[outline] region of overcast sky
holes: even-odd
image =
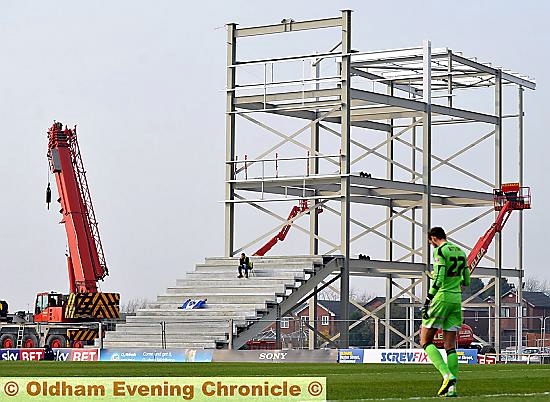
[[[0,1],[0,6],[0,113],[3,125],[0,171],[3,195],[0,199],[0,298],[8,301],[14,310],[32,306],[36,292],[55,290],[67,292],[67,277],[64,254],[66,238],[56,206],[47,212],[43,198],[48,178],[46,131],[54,119],[70,125],[78,124],[81,148],[111,275],[106,280],[102,289],[121,292],[124,300],[139,297],[152,298],[206,257],[223,254],[224,108],[226,22],[236,22],[243,26],[276,23],[285,17],[298,20],[338,16],[341,8],[353,8],[353,47],[364,51],[417,45],[430,38],[434,47],[448,47],[537,78],[537,91],[525,91],[526,183],[534,188],[535,209],[526,213],[525,264],[527,273],[549,280],[545,244],[549,213],[545,207],[550,194],[547,183],[549,138],[544,122],[550,100],[547,84],[550,35],[547,28],[550,3],[538,1],[375,2],[357,1],[134,1]],[[326,43],[321,43],[316,51],[326,51]]]

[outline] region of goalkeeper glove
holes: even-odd
[[[428,297],[425,301],[424,305],[421,309],[421,315],[423,319],[429,319],[428,310],[429,310],[429,306],[431,299],[429,298]]]

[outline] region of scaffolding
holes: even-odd
[[[427,233],[432,224],[432,215],[440,211],[459,210],[461,222],[447,223],[443,214],[438,217],[436,225],[446,227],[450,240],[469,250],[483,229],[483,218],[490,217],[493,210],[493,190],[503,183],[503,166],[518,163],[512,178],[523,183],[524,89],[535,89],[535,80],[445,48],[432,48],[430,40],[417,47],[361,52],[352,48],[351,11],[343,9],[339,17],[302,21],[286,19],[277,24],[242,28],[233,23],[227,25],[226,133],[225,176],[225,256],[233,256],[258,245],[288,224],[309,236],[309,249],[302,254],[344,256],[339,275],[339,287],[342,323],[339,334],[333,339],[341,347],[349,346],[349,329],[375,314],[352,301],[363,312],[363,317],[354,322],[349,321],[350,277],[385,278],[385,302],[377,309],[385,312],[384,319],[378,320],[385,328],[385,347],[415,346],[414,309],[425,301],[431,267]],[[505,277],[517,283],[518,301],[506,304],[517,309],[517,330],[521,335],[523,260],[523,215],[518,211],[516,260],[505,265],[501,235],[496,236],[493,254],[485,256],[474,275],[486,280],[485,287],[465,301],[465,307],[494,307],[494,342],[498,352],[500,341],[501,282]],[[338,32],[334,43],[314,42],[312,53],[268,58],[237,59],[237,43],[243,38],[254,40],[267,35],[286,40],[300,31],[321,31]],[[235,244],[235,208],[252,208],[268,215],[277,222],[273,229],[241,244]],[[278,137],[279,142],[250,158],[235,153],[240,121],[251,123],[257,130]],[[408,314],[411,322],[405,334],[391,324],[391,303],[402,297],[409,297]],[[272,207],[282,202],[298,203],[308,201],[307,207],[289,221]],[[449,177],[464,177],[467,187],[432,182],[432,175],[441,169],[450,172]],[[366,239],[379,238],[384,242],[382,255],[377,259],[375,247],[360,258],[353,258],[365,249],[355,245]],[[504,111],[503,94],[505,86],[515,88],[516,112],[506,115]],[[457,142],[466,141],[449,156],[441,156],[442,146],[431,146],[435,142]],[[323,225],[320,207],[340,223],[337,239],[332,239],[335,225]],[[289,132],[276,126],[283,119],[305,122],[302,126]],[[482,146],[492,149],[482,160],[478,157],[468,160],[467,154]],[[241,69],[258,70],[264,79],[244,80]],[[494,289],[494,304],[479,300],[478,296],[490,288]],[[277,152],[287,145],[294,145],[295,155],[281,157]],[[504,119],[518,123],[503,136]],[[513,137],[519,147],[505,149],[505,140]],[[309,227],[300,226],[297,220],[304,216],[309,218]],[[476,172],[477,164],[491,166],[482,173]],[[369,222],[366,216],[383,216],[377,223]],[[399,335],[400,341],[390,344],[391,333]],[[317,296],[317,286],[310,295],[314,304]],[[311,346],[316,347],[315,333],[311,332]],[[456,238],[460,230],[466,240],[461,241]],[[247,234],[255,230],[247,221]],[[468,135],[456,135],[456,127]],[[263,143],[259,133],[254,141]],[[375,173],[381,162],[384,169]],[[318,49],[330,49],[317,54]]]

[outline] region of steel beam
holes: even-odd
[[[341,26],[344,22],[341,18],[326,18],[328,19],[323,19],[300,21],[295,21],[291,19],[286,19],[278,24],[242,28],[236,29],[236,36],[239,37],[256,36],[273,34],[306,30],[329,28]]]
[[[373,73],[364,71],[358,68],[352,68],[351,71],[353,76],[358,76],[366,79],[371,80],[388,85],[394,85],[395,89],[400,90],[415,96],[422,96],[422,91],[410,85],[406,85],[394,84],[393,81],[386,79],[382,76],[374,74]]]
[[[457,54],[453,53],[452,56],[453,61],[455,61],[459,63],[470,67],[479,71],[488,73],[492,75],[496,75],[498,70],[501,76],[501,80],[504,80],[510,83],[513,83],[518,85],[532,90],[536,89],[536,82],[519,77],[518,77],[495,68],[477,62],[466,58]]]
[[[238,107],[248,104],[260,103],[265,104],[265,103],[272,104],[273,102],[292,101],[310,99],[312,100],[330,97],[338,100],[341,95],[341,91],[338,89],[315,89],[317,90],[296,91],[267,94],[240,96],[235,97],[235,105]]]
[[[402,108],[405,111],[416,111],[422,113],[426,113],[428,106],[425,101],[425,97],[423,97],[423,102],[406,99],[358,89],[352,89],[352,95],[353,99],[358,99],[369,102]],[[496,124],[497,118],[496,116],[489,115],[464,109],[452,108],[445,106],[433,104],[435,105],[430,105],[430,110],[435,114],[443,115],[492,124]]]

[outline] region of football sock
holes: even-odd
[[[430,344],[424,346],[424,348],[433,365],[436,367],[443,377],[450,372],[449,368],[442,358],[441,354],[437,348],[434,344],[430,343]]]
[[[447,354],[447,365],[449,369],[449,370],[456,378],[458,375],[459,364],[458,361],[458,357],[455,349],[454,348],[452,349],[446,350]]]

